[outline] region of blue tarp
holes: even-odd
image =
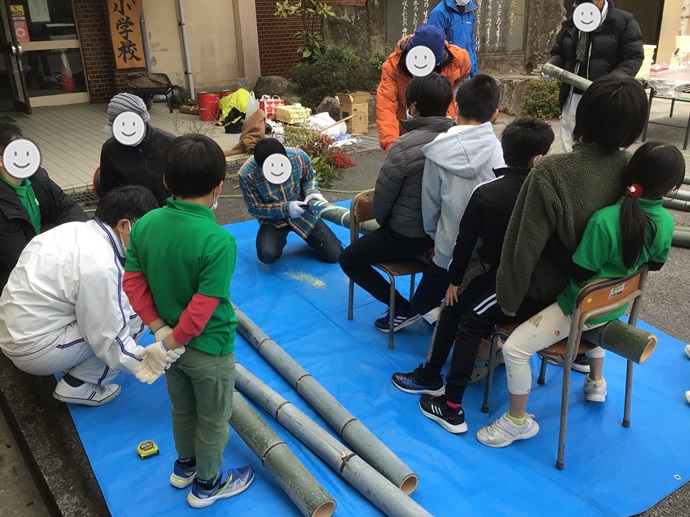
[[[491,423],[507,409],[506,379],[502,365],[496,373],[490,414],[480,412],[484,383],[470,386],[463,401],[470,432],[454,436],[420,414],[417,397],[397,391],[389,380],[394,371],[410,371],[424,360],[433,329],[423,321],[396,334],[394,351],[387,348],[387,335],[375,330],[372,322],[386,309],[361,289],[356,289],[354,321],[346,320],[348,281],[337,264],[322,264],[299,237],[291,233],[283,257],[274,265],[261,264],[255,256],[256,221],[226,226],[238,241],[239,255],[231,286],[231,299],[252,319],[418,474],[421,482],[412,497],[434,515],[586,515],[627,516],[645,510],[682,485],[690,476],[690,412],[683,394],[690,386],[690,364],[683,352],[683,343],[659,332],[659,345],[647,364],[635,367],[631,428],[621,427],[626,361],[610,353],[604,369],[609,391],[605,404],[586,403],[582,390],[583,374],[573,373],[565,471],[555,470],[562,368],[549,366],[545,386],[537,386],[538,362],[533,362],[534,383],[529,408],[542,428],[537,436],[504,449],[482,447],[474,436],[478,429]],[[149,386],[121,373],[118,380],[124,388],[119,398],[101,408],[70,406],[77,429],[113,516],[200,515],[186,504],[187,490],[177,490],[167,483],[175,455],[170,422],[170,404],[163,379]],[[224,455],[228,466],[251,464],[258,472],[253,487],[234,499],[220,501],[203,511],[205,515],[298,515],[295,507],[234,431]],[[258,410],[337,501],[336,516],[380,515],[379,511],[266,414]],[[238,334],[235,359],[328,429],[326,425],[278,373]],[[142,461],[136,454],[136,445],[147,438],[156,441],[162,453]],[[345,244],[348,233],[344,228],[333,228]],[[405,295],[408,282],[403,282],[401,290]]]

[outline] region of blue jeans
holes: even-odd
[[[282,228],[277,228],[269,224],[262,224],[259,229],[256,240],[257,256],[262,263],[272,263],[277,261],[282,255],[283,250],[287,242],[287,236],[291,229],[289,226]],[[341,243],[332,231],[323,221],[319,220],[308,237],[305,240],[309,246],[313,249],[319,259],[328,263],[337,263],[343,248]]]

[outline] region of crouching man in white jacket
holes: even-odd
[[[111,383],[120,370],[134,375],[143,349],[136,342],[145,330],[145,326],[130,305],[122,287],[123,267],[131,226],[148,211],[158,207],[156,199],[148,189],[136,185],[112,190],[100,200],[93,221],[64,224],[32,239],[22,253],[0,298],[0,349],[21,370],[34,375],[50,375],[60,371],[66,372],[54,391],[54,397],[61,401],[94,406],[109,402],[119,395],[121,386]]]

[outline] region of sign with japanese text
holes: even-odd
[[[142,0],[107,0],[110,25],[110,31],[117,69],[144,68],[146,64],[143,47],[140,20],[142,5]]]
[[[15,38],[17,42],[28,42],[31,40],[29,35],[27,22],[24,20],[13,20],[14,31],[15,33]]]
[[[25,16],[24,10],[24,6],[22,5],[10,5],[11,16],[14,17],[21,17]]]

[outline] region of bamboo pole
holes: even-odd
[[[385,478],[356,454],[330,435],[291,403],[269,387],[241,365],[236,363],[236,383],[239,389],[260,406],[303,443],[319,456],[337,473],[347,481],[385,514],[394,517],[432,517],[427,511]]]
[[[317,206],[325,206],[319,213],[320,218],[346,228],[350,228],[350,210],[330,203],[325,203],[322,201],[310,200],[308,205]],[[379,228],[378,223],[374,220],[369,220],[360,225],[360,233],[367,233]]]
[[[665,199],[677,200],[684,201],[690,201],[690,191],[681,190],[677,190],[676,192],[670,195],[665,197]]]
[[[663,198],[663,205],[665,208],[678,210],[683,211],[690,211],[690,202],[678,199]]]
[[[547,63],[542,68],[542,72],[547,75],[564,83],[584,91],[593,83],[589,80],[567,71],[552,64]]]
[[[657,336],[637,327],[625,323],[619,320],[613,320],[607,324],[582,333],[582,338],[594,344],[617,354],[638,364],[642,364],[647,360],[654,350],[658,342]]]
[[[286,379],[291,382],[296,389],[358,454],[406,494],[410,494],[417,488],[418,476],[406,465],[384,444],[343,406],[303,368],[244,313],[233,304],[238,323],[238,330],[263,357]]]
[[[285,493],[289,496],[302,515],[312,517],[329,517],[334,513],[336,506],[335,501],[292,452],[289,448],[237,391],[233,396],[233,411],[229,422],[241,438],[261,461],[263,466],[272,474]],[[236,368],[241,367],[237,363]]]
[[[686,248],[690,248],[690,231],[675,230],[673,234],[672,245],[678,247]]]

